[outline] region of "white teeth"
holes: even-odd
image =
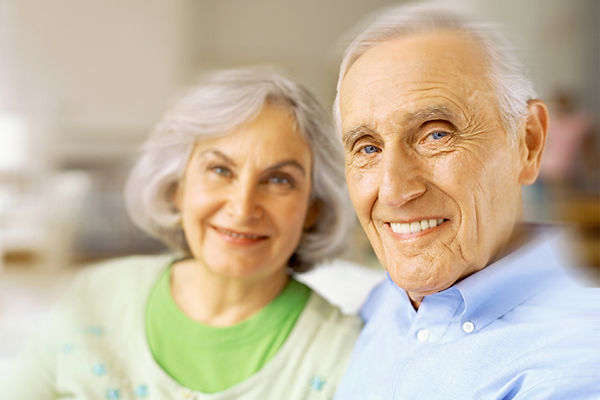
[[[421,231],[421,224],[418,222],[414,222],[410,223],[410,232],[412,233],[416,233]]]
[[[231,237],[236,238],[242,238],[251,239],[255,240],[260,238],[260,235],[250,234],[244,234],[226,230],[224,230],[222,228],[221,232]]]
[[[403,234],[407,234],[410,233],[410,224],[406,223],[401,223],[403,224],[391,224],[392,228],[393,231],[397,233]]]
[[[390,227],[394,233],[402,234],[415,233],[421,232],[421,231],[433,228],[441,224],[445,220],[441,218],[439,219],[426,219],[409,223],[390,223]]]

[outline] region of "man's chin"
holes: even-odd
[[[451,286],[455,280],[450,274],[444,274],[445,269],[430,262],[414,262],[417,260],[406,260],[404,261],[397,261],[386,266],[386,268],[393,282],[401,288],[410,293],[419,294],[419,296],[424,296],[444,290]]]

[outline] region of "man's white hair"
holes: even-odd
[[[528,77],[524,66],[516,56],[514,47],[496,25],[470,17],[432,3],[419,3],[392,7],[380,10],[367,19],[365,28],[351,42],[344,54],[339,73],[333,113],[338,133],[341,133],[341,120],[339,99],[341,83],[354,62],[370,48],[384,41],[411,34],[441,30],[449,30],[468,34],[480,44],[486,56],[488,65],[488,77],[495,92],[499,112],[506,130],[515,139],[522,119],[527,115],[528,101],[537,97],[531,81]]]

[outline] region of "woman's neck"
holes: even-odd
[[[229,326],[242,321],[261,310],[281,293],[289,278],[284,269],[280,269],[270,275],[251,280],[227,277],[217,274],[201,265],[195,259],[187,259],[175,263],[171,271],[171,293],[176,303],[188,317],[205,324],[216,326]]]

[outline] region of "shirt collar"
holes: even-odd
[[[566,239],[564,232],[546,227],[535,227],[535,237],[525,245],[488,266],[454,285],[462,295],[464,307],[461,317],[463,323],[467,321],[472,322],[477,330],[487,325],[545,289],[560,282],[564,282],[567,275],[566,265],[568,265],[564,256],[564,246]]]

